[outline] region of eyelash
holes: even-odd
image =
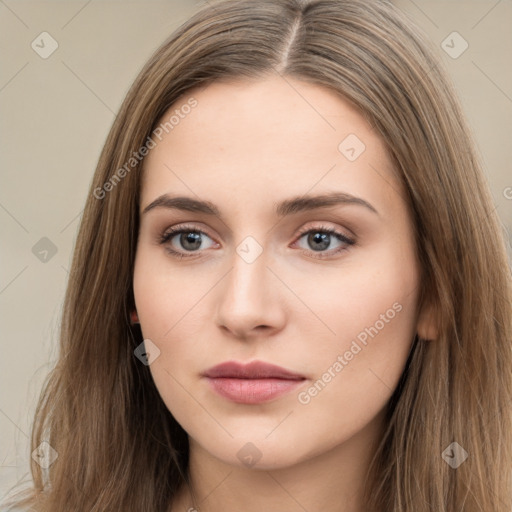
[[[355,245],[356,241],[348,237],[342,233],[328,226],[323,226],[319,226],[300,230],[298,235],[294,243],[298,241],[305,235],[311,233],[320,233],[332,235],[339,241],[349,246]],[[158,239],[158,243],[162,245],[167,244],[172,238],[178,234],[187,233],[193,233],[205,235],[211,238],[207,233],[193,226],[187,225],[182,225],[177,228],[172,227],[165,230],[161,233]],[[341,247],[329,252],[317,252],[305,249],[300,249],[303,253],[316,254],[311,257],[318,259],[326,259],[349,249],[346,247]],[[169,246],[165,248],[172,256],[179,259],[197,256],[198,252],[196,253],[192,252],[189,254],[176,251]],[[322,254],[328,254],[324,257]]]

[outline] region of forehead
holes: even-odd
[[[262,207],[265,197],[276,201],[286,196],[341,190],[357,195],[367,195],[378,203],[399,193],[399,184],[395,181],[391,163],[383,143],[357,109],[334,91],[288,77],[272,76],[264,79],[232,82],[214,82],[205,87],[190,90],[171,106],[161,119],[161,141],[154,137],[156,145],[145,158],[142,186],[142,207],[159,195],[167,192],[193,194],[215,202],[239,200],[245,204],[257,203]]]

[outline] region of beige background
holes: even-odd
[[[132,81],[148,57],[165,38],[194,11],[199,1],[91,1],[31,2],[0,0],[0,115],[1,149],[0,222],[3,236],[0,272],[0,305],[2,333],[2,356],[0,360],[0,500],[10,487],[28,472],[30,426],[36,401],[44,379],[56,358],[58,324],[76,231],[90,181],[103,143],[119,106]],[[512,5],[510,0],[441,1],[399,0],[396,4],[406,11],[425,29],[437,46],[458,89],[481,151],[496,207],[508,231],[512,234],[512,140],[512,70],[509,64],[512,53]],[[58,42],[58,49],[46,59],[41,58],[30,45],[45,30]],[[442,42],[455,30],[470,45],[457,59],[442,51]],[[58,249],[55,255],[48,254],[46,262],[40,261],[31,250],[45,236]],[[465,42],[451,36],[447,41],[457,52]]]

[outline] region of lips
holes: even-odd
[[[218,365],[206,371],[203,376],[214,378],[227,378],[250,379],[262,379],[271,378],[291,380],[304,380],[304,376],[291,372],[281,367],[267,363],[255,361],[247,364],[243,364],[235,362],[226,362]]]
[[[237,403],[250,404],[256,404],[266,402],[277,398],[301,385],[305,378],[304,376],[290,371],[278,366],[258,361],[246,364],[230,361],[216,366],[203,373],[203,377],[207,380],[212,389],[218,394],[227,399]]]

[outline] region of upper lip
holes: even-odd
[[[203,373],[203,376],[213,378],[228,378],[251,379],[255,379],[274,378],[290,380],[302,380],[306,378],[299,374],[289,371],[284,368],[268,363],[260,361],[254,361],[246,364],[233,361],[228,361],[215,366]]]

